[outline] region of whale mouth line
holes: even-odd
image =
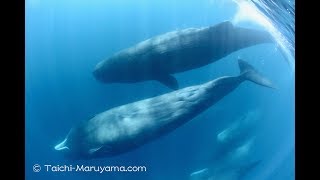
[[[63,147],[59,148],[55,147],[55,150],[59,150],[60,151],[66,149],[70,149],[67,147]]]
[[[59,151],[69,149],[66,145],[67,139],[65,139],[65,140],[54,147],[56,151],[57,150]]]

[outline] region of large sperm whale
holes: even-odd
[[[171,32],[154,37],[141,42],[132,47],[120,51],[108,58],[98,63],[93,72],[94,77],[98,80],[105,83],[132,83],[150,80],[154,80],[158,81],[172,89],[178,89],[178,83],[173,74],[201,67],[218,60],[240,49],[263,43],[269,43],[273,42],[271,35],[265,31],[233,26],[232,22],[226,21],[213,26],[200,28],[190,28]]]
[[[269,87],[273,87],[272,83],[261,75],[250,65],[242,60],[238,61],[241,72],[239,76],[229,76],[221,77],[203,84],[188,87],[168,93],[151,98],[131,103],[110,109],[97,115],[91,119],[84,121],[71,129],[66,137],[62,142],[55,146],[56,150],[64,152],[67,157],[74,159],[87,159],[118,155],[122,153],[127,152],[167,133],[179,127],[195,117],[219,101],[225,96],[230,93],[235,89],[243,82],[248,80],[263,86]]]

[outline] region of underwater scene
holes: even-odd
[[[25,0],[25,179],[32,180],[87,180],[98,180],[102,179],[119,180],[135,179],[146,180],[295,180],[295,1],[286,0],[92,0]]]

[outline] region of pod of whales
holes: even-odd
[[[112,156],[127,152],[170,132],[184,124],[198,115],[219,101],[234,90],[242,83],[247,80],[266,87],[273,88],[272,83],[255,70],[253,67],[243,60],[238,60],[238,64],[240,69],[240,76],[227,76],[221,77],[203,84],[188,87],[154,97],[113,108],[101,113],[90,119],[82,122],[71,129],[66,137],[62,142],[55,146],[55,149],[65,154],[67,158],[76,159],[88,159]]]
[[[218,142],[218,146],[214,150],[214,160],[210,156],[208,163],[204,163],[206,168],[196,171],[190,174],[189,177],[190,180],[235,180],[246,179],[245,177],[261,162],[260,160],[256,161],[252,161],[250,157],[255,153],[256,143],[256,137],[255,132],[253,127],[255,127],[260,118],[260,113],[257,109],[249,111],[235,120],[235,121],[231,123],[218,134],[216,140]]]
[[[213,26],[200,28],[190,28],[171,32],[154,37],[141,42],[129,48],[120,51],[108,58],[98,63],[93,72],[94,77],[98,80],[105,83],[132,83],[150,80],[155,80],[160,82],[170,88],[175,90],[179,88],[178,83],[173,74],[201,67],[214,62],[238,50],[255,45],[265,43],[272,43],[273,39],[269,33],[264,31],[234,26],[231,22],[226,21]]]

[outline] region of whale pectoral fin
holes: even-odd
[[[92,154],[96,152],[97,151],[103,147],[101,146],[102,147],[94,148],[93,148],[89,150],[89,154]]]
[[[97,152],[98,151],[100,151],[106,153],[110,152],[112,149],[112,147],[111,146],[103,145],[105,146],[101,146],[97,148],[93,148],[89,149],[89,154],[93,154]]]
[[[179,87],[178,83],[175,77],[171,75],[167,74],[169,75],[164,75],[156,79],[157,80],[161,83],[170,88],[170,89],[177,90]]]

